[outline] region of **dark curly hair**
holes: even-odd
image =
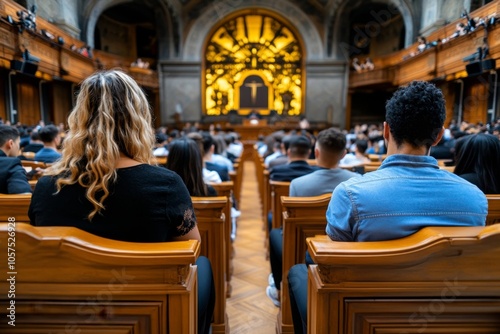
[[[405,142],[415,147],[420,147],[424,145],[428,148],[432,146],[443,126],[446,117],[445,102],[442,92],[433,84],[422,81],[413,81],[408,86],[400,87],[386,105],[386,121],[390,128],[391,133],[398,147]]]

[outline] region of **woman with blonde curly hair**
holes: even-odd
[[[200,239],[190,195],[183,182],[177,174],[167,169],[155,166],[152,151],[155,141],[150,108],[147,100],[141,89],[131,77],[121,71],[113,70],[94,74],[82,82],[75,108],[68,118],[69,132],[64,141],[61,159],[52,166],[38,182],[32,198],[29,214],[33,226],[73,226],[102,237],[129,242],[158,242],[195,239]],[[206,302],[199,301],[199,325],[200,333],[208,332],[213,311],[213,282],[210,264],[205,257],[198,261],[199,292],[207,294]],[[201,267],[206,267],[206,272],[200,277]]]

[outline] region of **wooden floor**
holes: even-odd
[[[253,161],[245,161],[241,198],[240,209],[242,213],[238,221],[237,237],[234,243],[235,253],[235,258],[233,259],[234,269],[231,281],[232,287],[232,296],[227,301],[227,310],[231,334],[255,333],[262,334],[274,334],[278,310],[266,295],[265,290],[268,284],[267,280],[270,272],[270,263],[266,260],[264,244],[265,232],[262,228],[261,210],[255,168]]]

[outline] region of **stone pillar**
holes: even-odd
[[[73,37],[76,38],[81,39],[80,32],[81,30],[78,23],[78,0],[53,0],[49,1],[45,0],[38,0],[34,2],[37,6],[37,14],[64,30]]]
[[[200,75],[201,71],[201,64],[197,62],[183,62],[165,61],[160,63],[159,69],[160,71],[160,95],[162,103],[161,106],[161,114],[162,124],[174,123],[177,119],[184,122],[189,121],[193,122],[201,120],[201,79]]]
[[[310,62],[306,64],[306,76],[305,105],[305,114],[309,121],[316,122],[322,122],[326,121],[342,128],[344,128],[346,122],[345,111],[345,104],[347,91],[346,68],[346,63],[339,61],[331,61],[329,62]]]

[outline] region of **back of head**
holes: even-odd
[[[203,154],[207,154],[210,150],[213,145],[214,145],[214,141],[211,135],[207,132],[204,132],[200,135],[202,135],[203,145]]]
[[[64,141],[61,160],[53,166],[50,173],[64,175],[57,182],[58,188],[66,184],[73,184],[77,182],[87,189],[87,196],[96,209],[89,214],[90,219],[105,206],[102,204],[108,195],[108,183],[116,181],[116,165],[122,155],[141,163],[151,164],[155,162],[152,152],[155,140],[150,108],[147,100],[141,88],[131,77],[121,71],[111,70],[112,71],[96,72],[82,82],[75,106],[68,118],[69,132]],[[104,194],[96,199],[97,192]]]
[[[307,159],[310,153],[311,146],[311,142],[310,141],[307,137],[303,136],[292,136],[290,140],[289,149],[288,148],[290,158],[298,158]]]
[[[319,132],[316,141],[316,147],[320,152],[320,159],[325,161],[328,165],[333,166],[337,164],[342,157],[345,151],[346,145],[346,138],[344,134],[334,128],[329,128]]]
[[[430,83],[422,81],[413,81],[408,86],[400,87],[386,105],[386,121],[390,128],[390,131],[398,147],[405,143],[409,144],[414,147],[420,147],[424,146],[430,148],[438,136],[443,126],[446,114],[445,107],[445,101],[442,92],[434,85]]]
[[[18,140],[16,139],[20,137],[19,131],[15,127],[7,125],[1,124],[0,125],[0,148],[4,146],[8,140]]]
[[[334,128],[329,128],[321,131],[318,135],[316,140],[317,146],[319,146],[322,152],[329,152],[333,154],[339,154],[343,153],[346,147],[346,138],[344,134]]]
[[[50,143],[54,141],[59,134],[59,129],[54,125],[47,125],[43,127],[37,132],[40,138],[40,140],[44,143]]]
[[[169,154],[166,165],[167,168],[177,173],[184,182],[191,196],[207,196],[206,186],[203,181],[202,167],[203,169],[202,156],[198,144],[193,140],[183,136],[182,138],[176,139],[169,144]]]
[[[460,138],[457,142],[456,151],[456,165],[454,171],[455,174],[460,175],[471,173],[476,174],[478,177],[481,189],[487,194],[496,194],[500,193],[500,139],[490,134],[479,133]]]

